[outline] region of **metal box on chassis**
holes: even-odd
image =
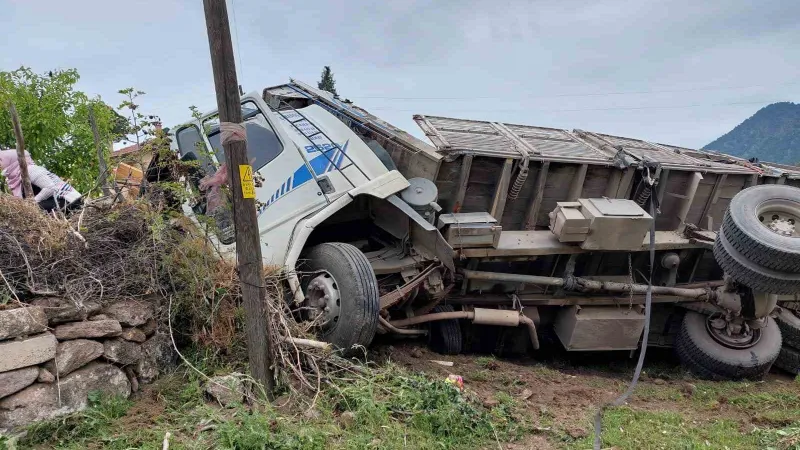
[[[641,250],[643,242],[650,228],[653,218],[632,200],[601,198],[593,198],[591,199],[579,199],[581,206],[581,211],[586,218],[591,220],[590,229],[586,240],[581,243],[581,248],[589,250],[603,250],[618,251]]]
[[[555,332],[566,349],[570,351],[633,350],[637,348],[644,328],[645,318],[640,305],[635,305],[631,308],[624,304],[618,307],[598,306],[590,306],[582,307],[575,305],[566,307],[559,311],[554,324]]]

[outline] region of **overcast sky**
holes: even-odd
[[[332,65],[340,94],[388,121],[418,136],[422,135],[410,117],[417,113],[603,132],[698,148],[720,136],[767,104],[778,101],[800,101],[800,0],[737,0],[471,1],[399,1],[394,2],[241,0],[228,0],[231,19],[235,24],[234,47],[238,47],[240,82],[248,92],[294,78],[316,84],[323,65]],[[0,71],[26,65],[41,73],[54,68],[77,68],[81,76],[80,88],[117,106],[120,88],[133,86],[146,92],[141,110],[160,115],[168,126],[187,120],[189,104],[210,110],[216,104],[201,0],[92,1],[88,0],[0,0]]]

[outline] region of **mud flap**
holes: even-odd
[[[411,242],[414,247],[425,257],[431,259],[436,258],[446,266],[450,271],[454,271],[453,249],[447,242],[435,226],[427,221],[409,205],[395,195],[392,195],[386,198],[389,202],[410,218],[409,227]]]

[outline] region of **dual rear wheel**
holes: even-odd
[[[715,258],[725,272],[736,281],[758,292],[776,294],[790,294],[800,291],[800,189],[784,185],[760,185],[743,190],[732,199],[721,226],[713,249]]]
[[[763,328],[740,330],[736,333],[730,333],[726,326],[720,327],[716,317],[691,311],[687,311],[675,343],[676,352],[684,365],[697,376],[708,379],[721,380],[760,379],[768,372],[780,353],[782,342],[781,333],[773,318],[766,318]]]
[[[800,291],[800,190],[786,185],[760,185],[743,190],[732,199],[723,221],[713,248],[715,259],[727,275],[734,281],[759,293],[790,294]],[[715,379],[757,379],[763,377],[774,363],[800,369],[800,353],[782,342],[782,333],[788,342],[800,341],[800,319],[792,315],[796,323],[788,321],[788,317],[764,317],[760,327],[752,329],[746,324],[731,327],[722,317],[708,316],[687,310],[675,345],[677,353],[685,366],[701,377]],[[759,309],[751,306],[750,313]]]

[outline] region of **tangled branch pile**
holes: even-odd
[[[45,215],[35,203],[4,195],[0,199],[0,268],[8,284],[2,292],[6,295],[59,295],[79,305],[90,299],[105,305],[122,298],[139,297],[152,293],[157,281],[157,243],[153,241],[152,224],[147,221],[153,217],[144,205],[121,204],[111,212],[89,207],[69,221],[61,217]],[[9,284],[13,292],[8,293]]]

